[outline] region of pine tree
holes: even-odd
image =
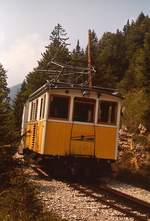
[[[77,42],[75,49],[74,48],[71,54],[71,65],[76,66],[87,68],[87,58],[85,53],[83,49],[81,49],[80,43],[78,39]]]
[[[141,123],[146,126],[147,126],[147,113],[148,113],[150,108],[149,101],[148,97],[147,96],[143,90],[133,90],[126,94],[126,97],[123,102],[123,107],[124,105],[125,109],[123,116],[123,122],[129,129],[130,130],[135,132],[135,130],[136,132],[140,123]]]
[[[123,30],[124,35],[127,35],[130,29],[130,23],[128,18],[127,23],[128,24],[124,25]]]
[[[46,51],[42,54],[42,58],[41,59],[38,63],[40,68],[44,66],[46,69],[46,67],[50,67],[50,61],[53,60],[54,60],[61,63],[67,63],[70,61],[70,57],[68,48],[69,42],[68,44],[69,37],[68,39],[67,34],[65,30],[60,24],[57,24],[54,28],[54,29],[51,33],[50,38],[49,36],[50,42],[51,43],[47,46],[46,47]]]
[[[26,76],[27,90],[31,93],[37,89],[45,83],[47,79],[48,80],[52,79],[55,77],[54,73],[49,72],[50,68],[52,70],[56,70],[60,71],[60,67],[58,67],[50,62],[53,61],[54,61],[63,65],[71,63],[70,62],[70,54],[68,48],[67,49],[68,44],[68,40],[66,31],[64,30],[60,24],[57,24],[54,28],[54,29],[51,33],[50,38],[49,36],[50,42],[51,43],[47,46],[46,47],[46,51],[42,54],[42,58],[38,62],[38,66],[31,72]]]
[[[150,93],[150,18],[141,13],[135,21],[130,21],[128,20],[122,31],[117,30],[116,33],[112,33],[108,32],[103,35],[101,39],[98,39],[93,29],[92,34],[92,64],[96,70],[95,76],[93,79],[95,85],[107,87],[114,87],[119,89],[123,95],[136,92],[143,93],[145,94],[143,96],[149,97]],[[51,70],[60,71],[61,68],[51,63],[51,60],[63,65],[72,65],[75,67],[81,67],[88,68],[87,49],[82,49],[78,39],[75,49],[71,52],[69,52],[68,45],[68,40],[67,33],[60,24],[57,24],[49,37],[50,42],[38,63],[37,67],[26,76],[25,82],[26,86],[22,90],[18,96],[18,108],[22,109],[22,104],[28,95],[44,84],[47,79],[52,79],[57,76],[48,71]],[[148,113],[147,109],[143,109],[143,113],[145,118],[149,119],[150,114]],[[60,79],[62,80],[77,82],[73,78]],[[66,68],[64,71],[68,71]],[[85,80],[84,78],[79,80]]]
[[[145,80],[144,85],[146,89],[146,90],[150,96],[150,32],[145,34],[144,43],[144,47],[143,51],[144,49],[145,64],[145,74],[144,72],[145,76]]]
[[[20,130],[21,124],[21,120],[23,108],[23,106],[29,95],[44,84],[46,83],[46,80],[49,80],[55,77],[55,76],[50,73],[52,72],[49,72],[50,69],[55,70],[60,70],[60,68],[55,65],[51,64],[51,61],[55,61],[61,64],[68,64],[70,61],[70,54],[68,48],[67,49],[68,44],[68,40],[66,31],[63,28],[60,24],[57,24],[51,34],[49,38],[50,42],[48,46],[46,46],[46,51],[42,54],[42,58],[38,61],[38,64],[36,68],[26,76],[26,78],[22,85],[21,89],[19,93],[16,98],[16,100],[14,104],[14,110],[15,124],[18,131]]]
[[[97,72],[96,83],[102,86],[107,87],[117,87],[117,84],[123,79],[125,72],[127,68],[127,63],[126,52],[124,36],[123,36],[122,32],[118,31],[116,33],[105,33],[102,38],[99,42],[99,46],[97,59],[96,63],[97,67]]]
[[[126,108],[126,111],[124,116],[126,124],[132,129],[137,128],[138,124],[142,123],[150,130],[149,122],[150,116],[150,107],[148,99],[150,95],[150,18],[141,13],[138,17],[134,23],[134,21],[130,24],[128,23],[125,28],[123,33],[125,37],[126,48],[126,52],[128,63],[126,73],[119,86],[121,91],[125,97],[124,103]]]
[[[10,127],[9,129],[10,123],[10,113],[9,98],[9,91],[7,85],[7,79],[6,72],[1,63],[0,66],[0,145],[7,144],[10,142]]]
[[[139,26],[145,19],[145,16],[143,12],[141,12],[138,17],[136,21],[136,22]]]
[[[20,92],[17,95],[13,105],[13,112],[15,124],[14,127],[15,125],[16,134],[17,136],[20,135],[21,126],[21,122],[22,118],[23,107],[27,99],[30,94],[30,90],[29,92],[26,87],[27,85],[26,86],[26,81],[23,81],[22,85],[21,86]]]
[[[138,90],[140,90],[144,88],[146,81],[146,73],[145,58],[145,54],[143,49],[142,48],[138,50],[137,50],[132,59],[132,61],[130,61],[130,64],[128,68],[124,78],[123,79],[120,83],[120,87],[124,93],[128,92],[135,89]]]
[[[121,81],[120,88],[121,88],[125,91],[127,91],[135,89],[135,88],[141,90],[139,89],[143,88],[148,91],[150,80],[149,76],[150,70],[150,65],[149,52],[150,46],[149,48],[150,42],[149,40],[150,36],[150,19],[142,13],[138,16],[137,21],[131,24],[131,26],[128,22],[128,31],[125,33],[126,51],[128,61],[128,65],[124,79]]]

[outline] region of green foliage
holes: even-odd
[[[69,44],[65,43],[70,39],[67,37],[66,38],[67,34],[65,30],[64,30],[62,26],[58,23],[54,28],[54,29],[51,34],[49,40],[50,38],[51,43],[52,41],[53,43],[56,47],[61,47],[59,46],[65,47]]]
[[[81,49],[79,40],[78,39],[75,49],[74,48],[71,54],[71,65],[76,66],[76,65],[80,67],[86,67],[87,65],[87,56],[84,51],[85,50]]]
[[[9,91],[7,85],[7,79],[6,72],[2,65],[0,63],[0,145],[4,144],[8,144],[11,140],[11,133],[10,129],[12,121],[11,117],[12,115],[12,114],[9,103]]]
[[[128,66],[125,73],[125,77],[123,79],[120,84],[120,88],[123,90],[128,91],[133,88],[140,89],[144,87],[148,90],[149,86],[149,77],[150,63],[149,52],[150,42],[149,38],[150,32],[150,18],[142,13],[141,13],[137,19],[136,22],[129,23],[129,21],[128,21],[126,26],[124,26],[124,31],[126,50],[125,48],[128,61]]]
[[[0,187],[1,185],[0,192],[0,220],[7,221],[58,221],[62,220],[60,219],[53,214],[44,210],[43,206],[37,197],[37,191],[38,193],[37,187],[32,184],[32,183],[28,181],[28,179],[24,173],[24,169],[20,162],[12,158],[15,149],[7,147],[0,147],[0,166],[1,172]]]
[[[150,106],[149,100],[145,93],[142,90],[138,91],[134,90],[136,91],[132,91],[127,94],[125,99],[123,103],[123,105],[125,108],[123,115],[123,122],[128,128],[133,130],[137,130],[138,127],[141,122],[144,126],[145,124],[146,118],[146,114],[149,110]]]
[[[38,61],[38,66],[31,72],[27,75],[25,80],[22,85],[20,92],[18,94],[14,103],[14,111],[15,123],[17,131],[19,132],[21,127],[22,113],[24,104],[30,94],[40,87],[45,83],[46,83],[46,80],[51,79],[56,76],[52,76],[50,72],[46,71],[46,70],[50,69],[54,70],[58,70],[58,67],[52,64],[51,65],[51,61],[55,60],[59,63],[65,64],[69,63],[70,59],[70,55],[69,51],[67,47],[68,43],[67,44],[68,39],[66,36],[67,34],[60,24],[57,24],[51,34],[49,40],[50,38],[50,43],[47,47],[46,45],[46,50],[42,55],[42,57],[40,61]]]
[[[133,130],[140,123],[145,122],[146,127],[146,118],[149,123],[150,116],[149,105],[147,99],[150,95],[150,18],[141,13],[135,21],[127,22],[122,31],[117,30],[115,33],[106,32],[99,40],[94,30],[92,32],[92,64],[96,70],[96,74],[93,78],[93,83],[100,86],[118,88],[119,90],[125,98],[125,105],[127,105],[124,120]],[[50,62],[55,61],[64,65],[71,65],[79,67],[87,67],[87,47],[85,50],[81,48],[79,40],[77,42],[76,48],[69,52],[68,45],[68,40],[67,34],[63,27],[59,24],[57,24],[49,37],[50,42],[38,63],[38,66],[34,68],[34,70],[27,75],[25,81],[25,87],[23,87],[18,95],[14,106],[15,112],[15,116],[17,128],[20,128],[21,116],[23,105],[29,94],[30,94],[45,83],[46,80],[53,79],[55,75],[41,70],[46,70],[50,69],[55,70],[61,69]],[[142,108],[139,104],[141,99],[135,94],[139,94],[142,99],[144,97]],[[62,78],[61,80],[70,81],[70,78]]]
[[[21,123],[22,117],[23,107],[27,99],[30,94],[30,91],[26,89],[27,85],[25,81],[24,81],[21,86],[21,90],[20,91],[17,95],[13,105],[13,114],[15,123],[14,125],[16,132],[16,136],[19,136],[20,135]]]
[[[112,33],[105,33],[102,38],[99,42],[99,49],[97,59],[97,76],[95,80],[96,84],[107,87],[117,87],[117,85],[123,77],[127,67],[126,68],[127,62],[126,55],[124,38],[123,34],[119,31],[118,30],[116,34]]]
[[[122,81],[121,81],[119,86],[121,90],[125,90],[125,92],[127,92],[134,88],[135,89],[140,89],[144,88],[145,84],[147,79],[146,78],[145,72],[146,72],[145,60],[145,56],[144,51],[143,49],[138,49],[132,58],[132,62],[131,62],[125,75]]]
[[[146,136],[142,135],[135,135],[134,138],[134,143],[140,145],[144,147],[144,146],[148,145],[148,140]]]
[[[47,47],[46,45],[46,51],[42,54],[42,58],[38,62],[38,66],[30,73],[26,76],[26,82],[27,90],[30,94],[31,93],[41,86],[49,79],[49,80],[55,77],[54,75],[47,71],[47,72],[45,71],[49,69],[54,70],[60,70],[60,68],[59,68],[53,64],[51,64],[51,61],[55,61],[59,63],[62,63],[63,65],[69,63],[70,59],[70,55],[69,51],[67,47],[68,45],[67,40],[68,42],[68,38],[66,36],[67,34],[60,24],[57,24],[57,26],[55,26],[50,36],[50,43]]]

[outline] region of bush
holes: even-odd
[[[125,97],[125,99],[123,103],[124,109],[123,116],[123,120],[122,118],[123,124],[125,124],[127,126],[130,131],[137,131],[139,125],[141,122],[144,126],[146,123],[147,113],[148,113],[150,106],[149,101],[146,95],[143,90],[138,91],[134,90],[136,91],[129,92]]]
[[[22,164],[18,161],[13,159],[12,156],[14,153],[14,149],[12,148],[1,147],[0,150],[0,187],[1,185],[0,194],[0,220],[7,221],[57,221],[61,220],[54,215],[48,212],[45,212],[43,207],[40,202],[36,197],[37,191],[36,187],[33,184],[29,183],[27,178],[24,174]]]

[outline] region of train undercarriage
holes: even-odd
[[[31,161],[39,167],[40,167],[52,177],[63,178],[68,178],[84,180],[85,179],[90,179],[91,182],[101,178],[103,177],[107,177],[108,178],[112,176],[112,173],[111,164],[115,161],[113,160],[98,159],[94,157],[82,156],[70,156],[72,155],[66,156],[58,156],[42,155],[27,149],[24,150],[24,155],[26,159],[31,159]]]

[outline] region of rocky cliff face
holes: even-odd
[[[126,128],[125,129],[121,129],[119,132],[118,149],[118,159],[114,165],[113,169],[115,175],[128,182],[137,183],[141,183],[143,186],[143,184],[147,186],[150,184],[150,135],[148,131],[147,132],[145,129],[143,133],[143,128],[139,128],[139,132],[135,134],[134,133],[130,134]]]

